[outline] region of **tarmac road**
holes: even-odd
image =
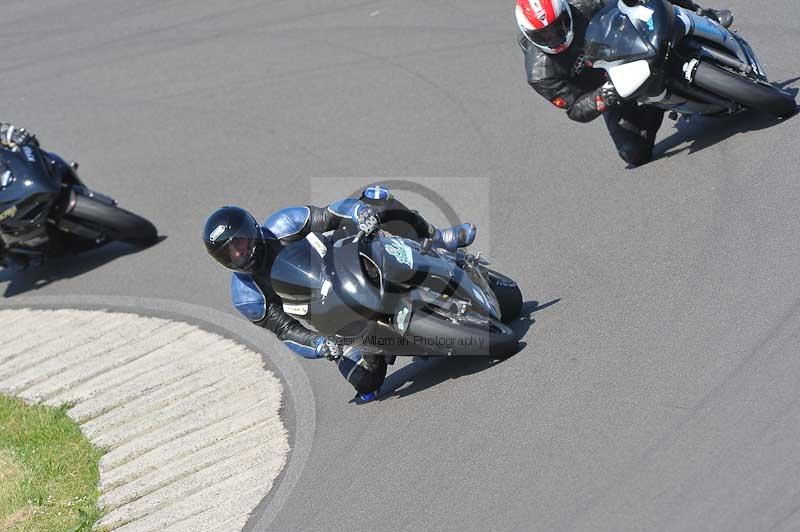
[[[249,526],[279,531],[532,530],[787,531],[800,529],[800,287],[800,192],[797,118],[780,123],[752,115],[680,125],[667,121],[659,138],[659,160],[628,172],[614,152],[600,120],[586,126],[572,123],[526,87],[511,3],[427,1],[230,2],[142,0],[7,2],[3,7],[2,118],[33,129],[48,148],[79,160],[87,183],[154,221],[167,240],[138,254],[118,245],[91,254],[79,265],[55,262],[43,273],[3,279],[6,297],[67,294],[157,297],[233,311],[228,300],[228,275],[204,255],[199,233],[207,213],[220,204],[240,204],[264,216],[285,204],[329,202],[374,179],[467,176],[466,180],[413,178],[446,197],[458,214],[480,227],[475,249],[485,249],[497,268],[520,281],[527,301],[557,302],[534,313],[523,352],[503,363],[436,361],[394,369],[385,400],[358,407],[348,403],[350,389],[325,361],[301,362],[313,388],[317,424],[310,457],[288,500],[275,515],[254,514]],[[773,80],[797,86],[800,8],[795,0],[760,3],[729,0],[739,28],[759,54]],[[292,356],[276,343],[265,347],[277,357]],[[400,198],[425,210],[410,193]],[[364,176],[356,180],[313,176]]]

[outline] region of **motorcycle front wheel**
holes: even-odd
[[[519,316],[522,309],[522,295],[517,283],[508,277],[493,270],[487,268],[486,273],[486,278],[492,291],[497,299],[500,307],[501,321],[506,324],[510,323]]]
[[[694,84],[701,88],[728,99],[748,108],[768,113],[780,118],[788,117],[796,112],[796,103],[793,96],[780,88],[763,81],[758,81],[722,68],[708,62],[701,62],[697,68],[694,79]]]
[[[454,315],[427,309],[422,309],[414,313],[405,336],[419,338],[415,343],[423,348],[428,347],[424,354],[462,356],[462,355],[489,356],[496,358],[508,358],[518,351],[518,339],[515,332],[503,323],[473,311],[468,311],[464,314]]]
[[[111,240],[118,240],[143,245],[154,243],[158,237],[157,231],[154,225],[144,218],[119,207],[88,196],[78,195],[74,206],[67,216],[71,220],[87,227],[104,235]]]

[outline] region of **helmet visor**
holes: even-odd
[[[226,243],[212,253],[215,259],[227,268],[237,271],[247,271],[253,264],[255,260],[257,248],[260,240],[254,232],[250,231],[241,231],[229,239]]]
[[[239,269],[248,265],[255,253],[255,243],[256,242],[244,237],[237,237],[232,239],[226,247],[231,266],[234,269]]]
[[[524,32],[527,38],[533,43],[539,46],[551,49],[556,49],[563,45],[567,42],[567,36],[571,28],[571,18],[569,12],[565,9],[554,22],[541,29],[535,30],[528,30]]]

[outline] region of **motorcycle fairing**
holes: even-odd
[[[662,0],[653,0],[634,6],[627,6],[622,0],[618,0],[615,7],[627,17],[651,50],[653,59],[661,58],[661,54],[665,41],[670,40],[675,30],[675,13],[670,9],[672,5]]]
[[[412,240],[393,238],[376,238],[360,242],[348,237],[337,241],[315,234],[326,248],[318,250],[306,238],[288,245],[277,255],[271,270],[272,288],[286,305],[287,312],[325,336],[335,335],[347,339],[350,345],[359,345],[371,351],[381,350],[383,342],[393,350],[404,349],[396,340],[403,335],[416,309],[434,305],[450,308],[458,301],[465,302],[493,317],[499,318],[499,304],[485,281],[481,282],[479,273],[468,266],[460,267],[455,256],[433,252],[422,253],[420,244]],[[400,262],[386,248],[397,249],[401,245],[411,253]]]
[[[61,180],[53,173],[49,172],[42,157],[36,157],[32,163],[25,152],[0,148],[0,156],[15,178],[0,193],[0,211],[4,216],[0,223],[0,236],[7,245],[35,239],[38,233],[45,234],[44,219],[61,193]]]
[[[732,33],[715,21],[677,6],[673,6],[676,15],[683,25],[685,35],[691,35],[696,37],[716,44],[726,49],[731,52],[742,62],[749,63],[749,60],[742,47]]]
[[[691,36],[713,43],[727,50],[744,63],[752,66],[758,76],[762,78],[767,78],[760,62],[750,46],[743,38],[735,34],[715,21],[677,6],[673,6],[676,17],[683,29],[684,35]]]
[[[404,288],[419,285],[441,290],[454,281],[455,271],[445,262],[419,252],[419,244],[411,240],[395,237],[388,238],[376,238],[371,242],[369,254],[378,265],[382,273],[383,280],[388,286]]]
[[[609,66],[607,71],[618,94],[623,98],[629,97],[642,87],[646,81],[650,78],[651,74],[649,63],[645,60],[636,61]]]
[[[666,9],[660,1],[629,7],[620,0],[617,4],[611,2],[593,18],[588,27],[586,37],[586,55],[594,68],[606,69],[619,95],[624,98],[632,96],[644,86],[651,76],[650,64],[657,62],[664,36],[673,26]]]
[[[311,233],[325,248],[317,250],[308,237],[292,243],[282,249],[273,263],[271,271],[271,287],[284,302],[284,310],[326,336],[337,334],[347,337],[357,336],[364,333],[364,328],[355,325],[369,320],[385,318],[383,308],[384,302],[379,288],[369,281],[363,273],[357,244],[344,245],[341,241],[335,247],[329,239],[320,234]]]
[[[621,0],[606,5],[590,22],[586,35],[586,57],[594,67],[606,70],[620,95],[624,98],[632,98],[651,103],[663,102],[668,98],[664,85],[658,78],[663,75],[660,67],[669,52],[666,47],[671,43],[677,45],[683,38],[692,38],[727,51],[744,63],[751,65],[758,76],[766,80],[762,66],[746,41],[712,20],[662,0],[650,0],[631,7]],[[703,112],[705,109],[693,109],[694,104],[687,104],[686,112]]]
[[[397,262],[402,264],[413,270],[413,253],[411,248],[404,243],[402,239],[397,238],[395,239],[387,239],[383,244],[383,249],[393,257],[394,257]]]
[[[281,298],[285,302],[292,304],[307,304],[318,296],[324,281],[327,277],[324,258],[308,239],[304,238],[285,246],[278,254],[271,267],[271,282],[272,288]]]
[[[432,289],[449,297],[461,299],[475,303],[490,316],[499,319],[499,308],[493,295],[487,295],[484,288],[477,285],[463,269],[450,256],[434,252],[422,253],[420,244],[412,240],[394,237],[390,238],[377,238],[372,241],[369,253],[381,269],[383,280],[387,285],[395,287],[395,293],[402,293],[417,287]],[[392,292],[388,286],[385,291]]]

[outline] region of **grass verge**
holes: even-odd
[[[29,405],[18,399],[0,395],[0,531],[89,531],[101,514],[97,508],[99,471],[98,464],[102,453],[86,440],[75,423],[65,413],[68,407],[55,408]]]

